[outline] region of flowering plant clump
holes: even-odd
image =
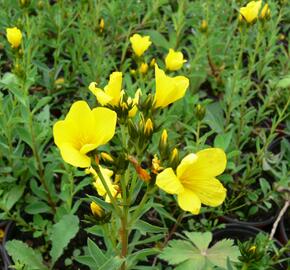
[[[1,1],[0,75],[0,269],[31,270],[59,270],[66,269],[115,270],[264,269],[289,269],[287,255],[289,244],[287,237],[290,200],[289,181],[290,134],[289,127],[289,59],[287,1],[205,1],[201,0],[189,1],[42,1]],[[277,236],[284,246],[277,245]],[[260,235],[254,227],[264,230]]]

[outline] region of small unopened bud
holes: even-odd
[[[115,162],[114,161],[114,160],[111,155],[105,152],[101,152],[100,156],[101,154],[101,159],[106,162],[111,163]]]
[[[200,104],[198,104],[197,103],[195,112],[197,120],[202,121],[205,116],[206,110],[204,106]]]
[[[102,33],[104,30],[105,26],[105,22],[103,18],[101,18],[99,25],[100,32]]]
[[[169,163],[170,161],[170,164],[172,168],[176,168],[179,162],[179,152],[177,148],[174,148],[171,153]]]
[[[208,26],[208,24],[206,20],[202,20],[200,27],[200,31],[203,32],[207,32]]]
[[[154,68],[156,63],[156,59],[154,57],[150,62],[150,67],[153,68]]]
[[[134,76],[135,74],[136,76],[136,70],[135,69],[131,69],[130,72],[130,74]]]
[[[144,133],[146,136],[150,136],[152,134],[153,130],[153,124],[150,118],[149,117],[145,123],[144,129]]]
[[[253,253],[255,253],[256,250],[256,246],[254,245],[250,247],[249,251]]]
[[[96,217],[99,218],[103,216],[104,212],[102,208],[96,203],[95,202],[91,202],[90,206],[92,214]]]
[[[20,6],[24,7],[29,5],[29,2],[31,1],[27,0],[19,0],[20,4]]]
[[[142,74],[146,74],[148,70],[148,64],[146,63],[142,63],[139,68],[139,72]]]
[[[162,158],[167,158],[168,156],[168,136],[167,131],[168,130],[164,129],[161,135],[159,142],[159,151],[160,153]]]

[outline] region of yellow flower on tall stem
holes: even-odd
[[[223,150],[216,148],[209,148],[198,152],[195,154],[190,154],[185,157],[178,166],[175,174],[172,168],[168,168],[157,175],[156,184],[161,189],[170,194],[176,194],[179,206],[185,211],[188,211],[194,214],[200,213],[201,203],[209,206],[216,207],[223,203],[226,196],[226,190],[216,177],[224,172],[226,165],[226,156]]]
[[[183,57],[183,56],[182,52],[178,52],[173,50],[174,49],[169,49],[169,52],[166,57],[165,60],[166,67],[168,70],[175,71],[180,69],[186,61]]]
[[[8,41],[11,45],[12,48],[18,48],[20,46],[22,39],[22,34],[20,30],[16,27],[12,27],[14,28],[6,28],[6,36]]]
[[[135,54],[139,57],[143,55],[145,51],[149,48],[152,43],[149,36],[142,36],[138,34],[134,34],[131,38],[130,36],[130,43],[131,41],[132,48]]]
[[[114,136],[117,118],[117,116],[115,112],[107,108],[98,107],[92,110],[85,101],[78,101],[73,104],[64,120],[58,121],[53,125],[53,134],[55,143],[60,150],[61,155],[64,161],[76,167],[86,168],[91,165],[91,159],[87,154],[101,145],[105,144]]]
[[[262,0],[258,0],[260,1],[252,1],[248,3],[245,7],[241,7],[240,10],[240,20],[242,20],[244,19],[247,23],[251,23],[258,19],[260,13],[260,18],[262,19],[269,15],[270,14],[270,10],[268,4],[265,4],[263,8],[262,7]]]
[[[101,88],[96,87],[97,84],[94,82],[90,83],[89,88],[89,89],[96,97],[99,103],[103,106],[109,104],[113,106],[117,106],[119,103],[121,98],[122,82],[122,72],[113,72],[110,76],[109,83],[105,86],[103,91]]]
[[[176,101],[180,99],[184,96],[187,89],[189,85],[189,79],[183,76],[170,77],[166,75],[164,71],[160,69],[159,68],[157,64],[155,66],[155,78],[156,88],[155,97],[154,99],[155,103],[154,107],[156,108],[160,107],[163,108]]]

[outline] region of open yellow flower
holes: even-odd
[[[244,19],[247,21],[245,22],[251,23],[258,19],[260,13],[260,18],[264,18],[270,14],[270,10],[268,4],[265,4],[261,11],[262,4],[262,0],[258,0],[260,1],[252,1],[248,3],[245,7],[241,7],[240,10],[240,19]]]
[[[177,52],[172,49],[169,49],[169,52],[166,57],[165,60],[166,67],[168,70],[175,71],[180,69],[186,61],[187,60],[184,60],[182,52]]]
[[[131,38],[130,36],[130,40],[134,53],[139,57],[147,50],[152,43],[149,36],[142,36],[138,34],[134,34]]]
[[[119,190],[119,186],[113,183],[111,179],[113,175],[114,172],[106,168],[104,168],[100,166],[100,170],[103,177],[113,197],[120,197]],[[102,182],[96,173],[96,172],[93,173],[95,180],[95,181],[93,184],[97,191],[99,195],[104,197],[106,202],[110,202],[110,198],[106,191],[105,187],[103,186]]]
[[[114,136],[117,118],[116,113],[110,109],[101,107],[91,110],[87,103],[84,101],[76,101],[71,107],[65,119],[65,120],[58,121],[54,124],[53,133],[55,143],[60,150],[62,158],[68,163],[76,167],[85,168],[91,166],[91,159],[87,155],[87,153],[106,143]]]
[[[14,28],[6,28],[6,36],[8,41],[11,45],[12,48],[18,48],[20,46],[22,39],[22,34],[20,30],[16,27],[12,27]]]
[[[155,66],[155,75],[156,91],[154,100],[155,102],[155,108],[159,107],[163,108],[183,97],[189,85],[189,79],[183,76],[170,77],[166,75],[164,71],[160,69],[159,68],[157,64]]]
[[[122,72],[113,72],[110,76],[109,82],[104,88],[104,90],[101,89],[96,87],[97,84],[94,82],[90,83],[89,88],[89,89],[96,97],[99,103],[103,106],[109,104],[113,106],[117,106],[119,103],[121,98],[122,78]]]
[[[216,177],[225,171],[226,163],[226,156],[223,150],[216,148],[209,148],[198,152],[195,154],[190,154],[185,157],[178,166],[175,174],[172,168],[167,168],[159,174],[156,179],[156,185],[168,193],[177,195],[178,203],[181,208],[185,211],[189,211],[193,214],[198,214],[202,203],[209,206],[215,207],[221,205],[226,196],[226,190]]]

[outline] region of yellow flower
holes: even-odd
[[[93,202],[91,202],[90,206],[92,214],[96,217],[102,217],[104,212],[103,211],[103,210],[97,203]]]
[[[148,70],[148,64],[146,63],[141,63],[141,64],[139,68],[139,72],[142,74],[146,74]]]
[[[167,76],[163,70],[159,69],[158,65],[156,63],[155,68],[155,75],[156,91],[154,100],[155,102],[155,108],[161,107],[163,108],[183,97],[189,85],[189,81],[187,77],[181,76],[171,77]]]
[[[138,110],[137,103],[138,105],[140,97],[142,94],[140,87],[136,92],[134,98],[129,97],[127,101],[129,105],[130,104],[132,103],[133,107],[132,108],[129,112],[129,117],[134,117],[136,114]]]
[[[262,0],[258,0],[260,1],[252,1],[247,4],[246,7],[244,7],[240,8],[240,17],[238,18],[246,20],[246,22],[251,23],[258,19],[259,13],[262,6]],[[260,18],[263,18],[269,15],[270,14],[270,10],[268,6],[268,4],[265,4],[261,11],[260,16]]]
[[[96,97],[99,103],[103,106],[109,104],[113,106],[117,106],[119,104],[121,96],[122,80],[122,72],[113,72],[110,76],[109,82],[104,88],[104,90],[101,89],[96,87],[97,84],[94,82],[90,83],[89,88],[89,89]]]
[[[131,38],[130,36],[130,40],[134,53],[139,57],[147,50],[152,43],[149,36],[142,36],[138,34],[134,34]]]
[[[165,60],[166,67],[168,70],[175,71],[180,69],[186,61],[186,60],[183,59],[183,55],[182,52],[177,52],[172,49],[169,49],[169,52],[166,57]]]
[[[12,27],[14,28],[6,28],[6,36],[8,41],[11,45],[12,48],[18,48],[20,46],[22,39],[22,34],[20,30],[16,27]]]
[[[118,198],[120,197],[119,190],[119,186],[114,184],[113,183],[111,179],[113,175],[114,172],[108,169],[104,168],[100,166],[100,170],[103,177],[109,189],[109,190],[113,197],[117,197]],[[95,179],[95,181],[93,184],[97,191],[99,195],[104,197],[106,202],[109,202],[110,204],[110,198],[106,191],[105,187],[103,185],[101,180],[93,168],[90,168],[91,172],[93,175]]]
[[[117,118],[117,116],[115,112],[107,108],[96,108],[92,110],[85,101],[76,101],[71,107],[65,119],[55,123],[53,129],[53,134],[55,143],[60,150],[61,155],[64,161],[76,167],[85,168],[91,166],[91,159],[87,155],[87,153],[106,143],[114,136]]]
[[[167,168],[156,177],[156,185],[168,193],[177,195],[178,203],[181,208],[185,211],[189,211],[193,214],[198,214],[202,203],[209,206],[215,207],[220,205],[224,200],[226,196],[226,190],[220,182],[214,177],[221,174],[225,170],[226,164],[226,156],[223,150],[216,148],[212,148],[208,149],[202,150],[194,154],[190,154],[185,157],[178,166],[175,174],[172,168]]]

